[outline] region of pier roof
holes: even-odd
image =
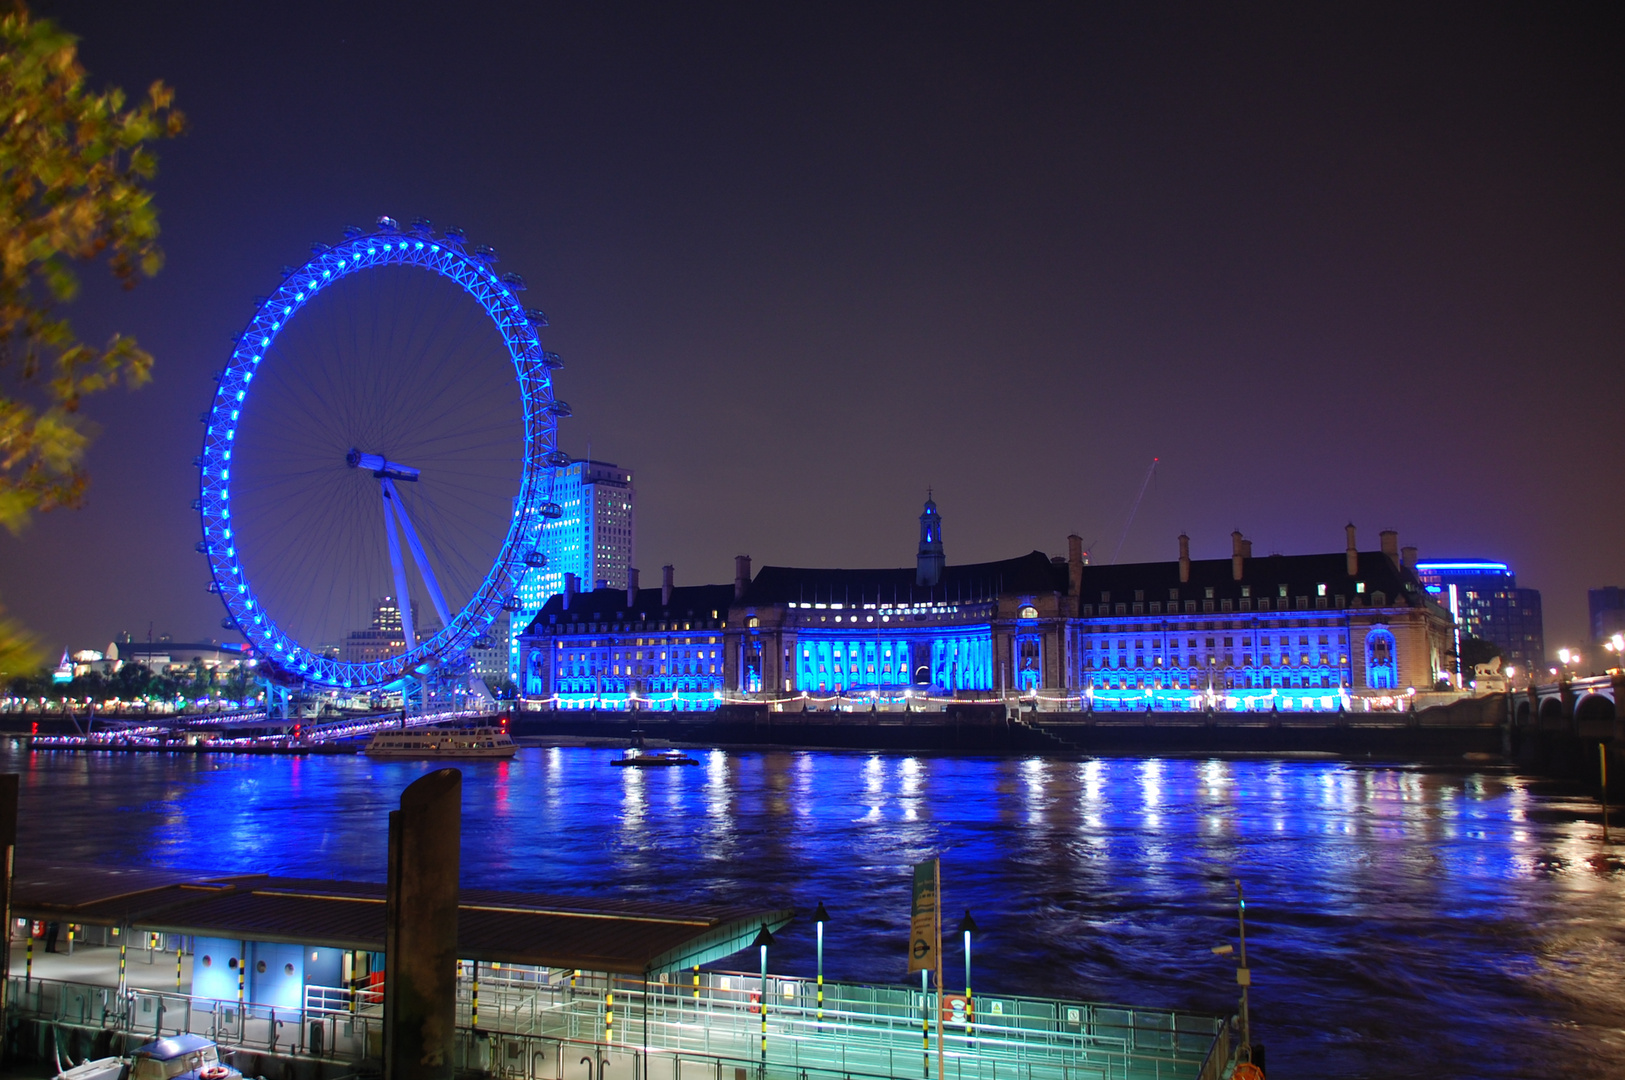
[[[386,886],[378,883],[203,874],[152,868],[111,868],[19,862],[14,881],[12,906],[17,917],[125,927],[147,931],[380,952],[384,950]],[[632,974],[674,970],[719,959],[749,946],[763,924],[776,931],[793,916],[790,910],[464,889],[459,903],[458,956],[464,959]]]

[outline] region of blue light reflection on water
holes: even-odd
[[[831,977],[892,983],[903,979],[909,865],[940,853],[946,917],[976,914],[976,988],[1222,1012],[1235,1001],[1231,970],[1208,949],[1234,937],[1233,878],[1247,884],[1255,1015],[1275,1074],[1329,1076],[1391,1075],[1394,1061],[1428,1066],[1428,1076],[1617,1075],[1625,1053],[1625,907],[1619,863],[1601,860],[1590,805],[1496,769],[1450,770],[1312,760],[990,759],[801,752],[701,753],[699,768],[646,771],[612,768],[613,751],[527,748],[511,762],[464,763],[464,885],[552,892],[619,892],[671,898],[830,907],[825,966]],[[318,877],[382,878],[388,813],[403,788],[430,765],[354,758],[273,758],[21,753],[12,745],[3,766],[23,772],[23,855]],[[812,926],[799,921],[781,935],[772,966],[788,972],[812,969]],[[958,938],[949,937],[947,972],[957,986]]]

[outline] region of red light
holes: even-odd
[[[38,735],[38,722],[36,721],[31,723],[31,735]]]

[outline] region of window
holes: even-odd
[[[1036,619],[1038,615],[1037,609],[1031,605],[1023,605],[1018,612],[1018,617],[1022,619]]]

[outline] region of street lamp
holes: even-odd
[[[1242,1063],[1250,1065],[1252,1061],[1249,1006],[1250,972],[1246,957],[1245,916],[1245,901],[1241,881],[1236,879],[1239,942],[1239,965],[1236,970],[1236,980],[1242,989],[1241,1005],[1242,1044],[1238,1058]],[[1230,956],[1236,953],[1235,947],[1227,944],[1211,948],[1212,953],[1219,956]]]
[[[762,1067],[765,1073],[767,1054],[767,1018],[768,1002],[767,963],[768,947],[774,943],[774,939],[764,921],[754,943],[759,948],[760,960],[761,984],[759,1000],[761,1019],[761,1055]]]
[[[824,924],[830,917],[821,900],[817,905],[814,915],[816,930],[817,976],[817,1020],[821,1025],[823,1018],[824,992],[823,960]]]
[[[967,908],[959,927],[963,937],[965,964],[965,1001],[966,1035],[968,1040],[974,1035],[974,1017],[972,1001],[971,962],[972,951],[971,946],[972,933],[978,929]]]

